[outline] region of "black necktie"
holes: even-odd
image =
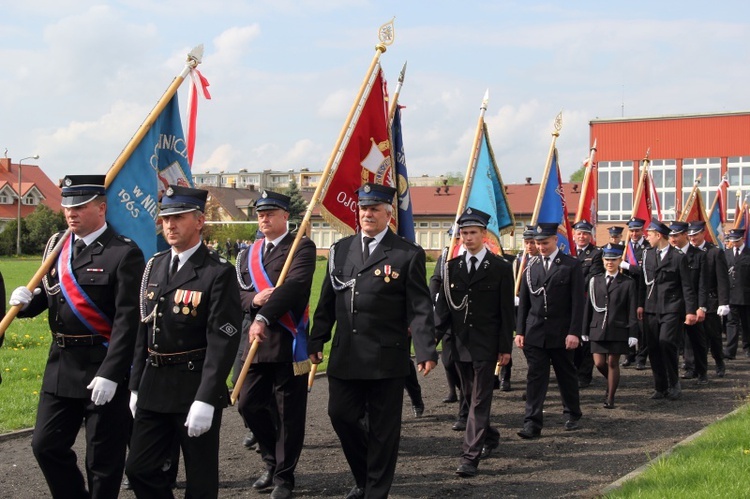
[[[73,259],[77,258],[80,253],[86,246],[86,244],[83,239],[79,238],[75,240],[73,251]]]
[[[549,269],[549,265],[550,257],[546,256],[548,257],[544,257],[544,267],[546,273]]]
[[[363,238],[363,263],[367,261],[370,255],[370,243],[376,238],[365,236]]]
[[[171,264],[169,272],[169,279],[171,280],[174,276],[177,273],[180,260],[178,255],[174,255]]]
[[[738,247],[734,249],[734,255],[736,259],[738,257],[740,252]]]
[[[656,250],[657,264],[657,265],[661,262],[662,258],[662,250]]]
[[[476,265],[478,260],[476,256],[471,256],[469,259],[470,263],[469,270],[469,275],[471,278],[474,274],[476,270]]]
[[[274,247],[274,245],[272,242],[268,242],[265,246],[265,250],[263,256],[264,261],[268,256]]]
[[[606,278],[606,286],[608,289],[613,279],[613,276],[609,275],[607,275]]]

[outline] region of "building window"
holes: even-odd
[[[727,171],[730,188],[727,193],[727,208],[728,218],[733,220],[736,219],[735,209],[737,204],[737,197],[742,190],[744,196],[750,188],[750,156],[742,156],[740,157],[729,157],[727,160]]]
[[[672,159],[664,159],[662,160],[653,160],[650,167],[655,186],[659,199],[663,220],[676,220],[676,160]]]
[[[429,223],[427,222],[419,222],[419,228],[427,228],[429,227]]]
[[[721,181],[721,158],[688,158],[683,160],[682,177],[682,205],[683,209],[693,188],[696,179],[701,175],[701,180],[699,186],[706,209],[710,209],[715,195],[716,190]]]
[[[440,228],[440,222],[431,222],[430,225],[431,228]]]
[[[598,171],[598,221],[614,221],[628,220],[632,212],[633,196],[633,170],[634,166],[632,161],[611,161],[607,162],[599,162],[597,167]]]
[[[6,195],[0,195],[0,204],[11,204],[9,197]]]
[[[442,228],[446,229],[450,229],[452,225],[452,223],[450,222],[442,222]]]
[[[34,206],[38,204],[38,199],[34,196],[26,196],[23,200],[23,204],[25,205]]]

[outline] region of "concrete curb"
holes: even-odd
[[[28,428],[25,429],[14,431],[8,433],[0,434],[0,443],[3,442],[20,438],[31,436],[35,428]]]
[[[616,491],[623,486],[626,482],[635,478],[642,474],[658,461],[667,457],[673,453],[678,448],[688,444],[703,434],[708,426],[687,437],[670,448],[658,456],[607,486],[601,492],[601,496],[606,496],[611,493]],[[727,414],[717,419],[713,424],[729,417],[737,413],[744,408],[744,404]]]

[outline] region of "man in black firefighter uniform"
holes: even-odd
[[[393,211],[394,188],[368,183],[358,190],[360,232],[337,242],[330,250],[328,270],[323,282],[319,301],[314,317],[308,352],[313,363],[321,362],[324,343],[330,340],[332,328],[336,324],[327,372],[329,383],[329,415],[356,482],[347,498],[384,498],[388,496],[395,470],[399,447],[404,386],[410,363],[409,336],[410,330],[419,370],[427,374],[437,363],[432,302],[426,282],[425,254],[421,247],[394,234],[388,227]]]
[[[316,259],[316,245],[305,236],[300,239],[284,282],[280,286],[276,284],[292,248],[295,236],[287,230],[290,197],[265,190],[255,204],[260,230],[264,236],[239,254],[236,262],[243,310],[250,320],[249,331],[243,361],[254,339],[260,343],[239,395],[238,409],[247,425],[256,437],[266,469],[252,486],[257,490],[274,485],[270,498],[281,499],[290,497],[295,484],[294,473],[304,442],[307,395],[307,374],[310,369],[310,361],[307,354],[308,306]]]
[[[122,480],[130,421],[127,384],[138,325],[138,289],[144,264],[143,252],[130,239],[116,234],[106,223],[105,175],[79,175],[64,177],[61,202],[71,235],[64,238],[56,263],[43,279],[43,287],[34,290],[35,297],[26,287],[19,287],[12,294],[9,304],[24,306],[18,317],[33,317],[47,309],[53,339],[43,379],[32,448],[48,484],[53,497],[117,498]],[[87,449],[85,457],[87,490],[72,447],[83,422],[85,422]],[[49,239],[45,252],[45,258],[62,237],[62,232]]]
[[[131,408],[134,412],[133,431],[125,470],[137,498],[173,498],[168,476],[162,468],[170,453],[174,439],[179,439],[185,462],[186,497],[218,497],[218,450],[222,411],[228,402],[227,379],[239,342],[242,317],[239,289],[234,267],[214,251],[207,248],[201,240],[207,191],[170,185],[163,197],[159,213],[165,238],[171,249],[156,254],[147,264],[140,289],[141,325],[136,343],[131,383]]]
[[[642,272],[644,250],[651,247],[649,243],[644,236],[645,220],[633,216],[627,223],[629,233],[628,240],[625,244],[625,251],[620,267],[626,275],[633,277],[637,286],[637,291],[640,296],[640,288],[644,286]],[[643,307],[637,309],[639,332],[637,348],[631,347],[630,353],[622,363],[622,367],[628,367],[635,363],[637,370],[645,370],[648,357],[648,343],[643,327]]]
[[[505,365],[509,362],[512,350],[512,339],[514,324],[514,287],[511,263],[487,250],[484,244],[490,215],[470,207],[458,218],[461,240],[467,252],[448,261],[448,272],[436,304],[436,314],[440,319],[440,324],[449,324],[453,335],[462,393],[470,394],[470,406],[462,450],[461,461],[456,473],[464,478],[477,475],[479,460],[489,457],[492,451],[499,446],[499,431],[490,425],[490,417],[496,364]]]
[[[729,302],[731,310],[731,314],[738,323],[736,327],[727,329],[727,343],[725,349],[725,358],[734,359],[740,343],[746,357],[750,357],[750,250],[745,243],[745,235],[746,229],[731,229],[727,235],[728,247],[725,251],[729,273]]]

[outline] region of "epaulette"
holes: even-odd
[[[397,234],[402,240],[413,245],[417,247],[420,247],[420,245],[414,241],[412,241],[403,236]]]
[[[127,237],[123,235],[117,234],[115,238],[129,245],[133,246],[137,246],[137,244],[132,239]]]
[[[171,252],[171,248],[169,249],[163,250],[156,253],[151,257],[154,258],[159,257]]]
[[[228,260],[220,255],[219,254],[216,250],[209,250],[208,252],[209,258],[210,256],[213,260],[217,261],[222,264],[227,264]]]

